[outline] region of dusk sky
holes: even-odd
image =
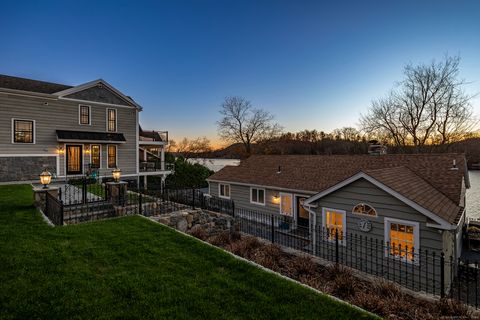
[[[403,66],[407,63],[430,62],[447,54],[461,56],[461,76],[471,82],[466,89],[470,94],[480,92],[480,1],[340,1],[323,4],[318,1],[241,1],[111,1],[64,1],[2,1],[0,5],[0,74],[4,74],[74,85],[102,78],[144,106],[140,123],[147,129],[168,130],[173,138],[206,136],[214,142],[218,141],[215,122],[219,119],[219,108],[225,96],[240,95],[250,100],[254,106],[268,110],[276,115],[276,120],[289,131],[312,129],[328,131],[345,126],[356,126],[361,113],[366,111],[372,99],[385,95],[395,82],[401,79]],[[476,115],[480,114],[480,98],[473,100]]]

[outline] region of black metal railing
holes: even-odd
[[[64,213],[63,208],[64,210],[63,202],[57,198],[53,196],[48,192],[45,192],[46,197],[45,198],[45,208],[44,213],[48,218],[54,225],[63,225],[64,221],[63,222]]]
[[[139,168],[140,172],[144,172],[165,171],[174,171],[174,164],[172,163],[163,162],[163,167],[161,161],[144,161],[139,163]]]
[[[301,226],[292,217],[237,208],[235,212],[235,217],[241,232],[265,239],[272,243],[304,252],[334,263],[353,268],[368,274],[386,279],[414,291],[427,293],[436,296],[453,298],[472,306],[478,307],[478,296],[480,284],[478,264],[444,255],[441,251],[416,248],[392,244],[364,234],[350,233],[344,233],[335,229],[328,229],[318,225]]]

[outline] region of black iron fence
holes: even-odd
[[[423,292],[437,296],[454,298],[472,306],[478,307],[478,293],[480,286],[478,264],[451,257],[447,257],[440,251],[421,249],[389,243],[379,239],[362,234],[350,233],[344,233],[335,229],[327,229],[321,226],[301,226],[291,217],[275,214],[268,214],[241,208],[237,208],[234,213],[241,232],[265,239],[273,243],[307,253],[331,262],[350,267],[371,275],[379,277],[395,282],[404,287],[417,292]]]
[[[83,179],[70,180],[68,184],[62,185],[59,191],[59,199],[55,199],[55,207],[52,201],[46,211],[46,214],[55,225],[72,224],[95,220],[137,214],[148,216],[160,215],[186,209],[202,209],[232,215],[234,211],[233,201],[209,196],[198,189],[177,189],[147,190],[137,188],[135,183],[129,184],[124,188],[119,188],[112,192],[106,183],[102,183],[97,179]]]
[[[48,192],[45,192],[45,207],[44,212],[45,214],[51,222],[55,225],[63,225],[63,218],[64,214],[63,210],[64,206],[63,207],[63,202],[57,198],[53,196]]]

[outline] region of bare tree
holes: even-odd
[[[220,113],[222,116],[221,120],[217,122],[218,130],[220,137],[227,141],[235,143],[242,143],[247,154],[251,154],[251,145],[258,142],[278,136],[281,133],[282,129],[278,124],[273,121],[274,116],[267,111],[260,109],[256,109],[252,107],[251,103],[242,97],[234,96],[225,98],[225,101],[222,103]]]
[[[199,138],[192,139],[184,138],[183,140],[176,144],[176,153],[181,154],[186,160],[192,156],[198,155],[204,153],[206,153],[212,150],[209,140],[205,137],[197,137]]]
[[[460,138],[473,128],[472,109],[470,102],[472,96],[467,95],[463,89],[466,82],[459,79],[459,69],[460,57],[447,57],[443,60],[426,65],[424,64],[416,66],[409,64],[404,69],[404,78],[390,94],[385,98],[373,101],[368,113],[361,117],[361,125],[364,131],[372,135],[383,136],[398,146],[412,145],[418,147],[428,144],[444,144]]]

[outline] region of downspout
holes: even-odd
[[[310,217],[309,222],[309,226],[311,237],[313,238],[312,241],[312,251],[315,255],[316,249],[316,224],[317,213],[311,209],[317,207],[315,206],[305,205],[301,205],[309,212]]]

